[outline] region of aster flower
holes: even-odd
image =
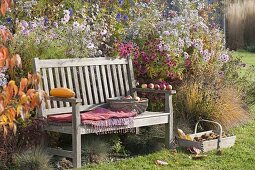
[[[92,49],[96,46],[92,43],[88,43],[90,44],[87,44],[87,48],[90,49]]]
[[[57,28],[58,28],[58,23],[57,22],[53,22],[53,26]]]
[[[73,27],[74,29],[78,29],[80,26],[80,24],[76,21],[74,22],[73,23]]]
[[[121,19],[121,13],[120,12],[116,15],[116,19],[119,23]]]
[[[124,3],[124,0],[118,0],[118,1],[121,7]]]
[[[125,15],[124,14],[123,19],[125,22],[128,21],[128,17],[129,16]]]
[[[186,52],[184,52],[184,58],[185,60],[189,58],[189,54]]]

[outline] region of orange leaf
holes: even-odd
[[[0,102],[0,114],[5,110],[4,105],[4,103],[2,99]]]
[[[19,91],[23,91],[27,88],[28,84],[28,79],[26,78],[21,78],[20,85],[20,87]]]
[[[8,86],[14,86],[16,84],[14,80],[10,80],[8,83]]]
[[[8,2],[5,0],[1,0],[1,12],[3,16],[5,16],[8,6]]]
[[[7,48],[4,46],[1,47],[1,52],[3,53],[5,60],[8,56],[9,52],[8,53],[8,48]]]
[[[28,99],[26,95],[25,94],[21,96],[20,100],[20,104],[24,104],[27,103]]]
[[[16,96],[18,92],[18,88],[17,85],[14,85],[13,90],[14,88],[14,95]]]
[[[35,89],[29,89],[27,92],[27,96],[31,96],[34,95]]]

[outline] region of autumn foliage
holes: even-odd
[[[4,136],[6,136],[9,130],[13,130],[14,134],[16,134],[17,128],[17,120],[20,118],[24,120],[30,117],[30,112],[34,110],[36,107],[40,106],[42,99],[45,95],[44,91],[38,90],[34,90],[37,89],[40,81],[40,74],[33,74],[35,75],[28,74],[28,78],[21,78],[20,83],[16,84],[15,80],[10,80],[6,85],[1,88],[0,92],[0,132],[3,132]],[[8,49],[6,45],[8,41],[12,41],[13,39],[11,32],[6,28],[2,28],[0,31],[1,38],[0,51],[0,69],[6,68],[10,71],[13,71],[15,67],[20,68],[22,67],[21,58],[19,54],[10,54]],[[11,6],[11,0],[1,0],[1,12],[4,17],[6,12]]]
[[[21,79],[19,87],[16,85],[15,81],[11,80],[3,89],[0,95],[0,125],[5,135],[7,134],[8,130],[8,128],[12,129],[15,134],[17,129],[16,125],[17,119],[17,118],[21,118],[24,120],[30,117],[30,112],[34,110],[36,107],[40,106],[41,102],[45,95],[44,91],[39,90],[35,90],[39,83],[40,78],[39,74],[31,75],[29,73],[28,78],[23,78]]]

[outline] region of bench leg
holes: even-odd
[[[75,133],[77,134],[72,134],[72,148],[73,160],[73,164],[74,168],[78,168],[81,167],[81,134],[79,133]]]
[[[173,138],[173,134],[172,130],[173,132],[173,128],[171,124],[172,123],[169,123],[165,124],[165,147],[171,149],[173,146],[173,141],[174,143]]]
[[[165,112],[168,113],[169,113],[168,119],[168,123],[166,124],[165,125],[165,146],[168,148],[172,148],[174,147],[173,128],[173,112],[172,99],[172,95],[171,95],[167,93],[165,95]]]

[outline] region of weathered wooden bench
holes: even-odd
[[[98,106],[106,105],[106,99],[108,98],[120,96],[135,95],[137,91],[147,92],[164,93],[165,95],[165,112],[151,112],[147,111],[135,117],[134,120],[133,126],[127,128],[135,128],[152,125],[165,124],[165,142],[166,147],[169,147],[173,139],[173,119],[172,96],[175,92],[174,90],[158,90],[135,88],[135,82],[133,70],[132,59],[93,58],[58,59],[42,60],[35,58],[34,61],[34,72],[40,73],[42,77],[42,83],[41,88],[49,94],[50,89],[58,87],[67,87],[75,91],[76,95],[76,98],[62,98],[50,97],[50,100],[43,102],[41,108],[37,110],[38,116],[47,118],[48,115],[58,114],[72,112],[72,123],[60,125],[48,124],[46,130],[68,134],[72,134],[72,151],[58,149],[48,148],[50,154],[72,158],[73,160],[74,167],[81,167],[81,134],[97,133],[97,130],[89,126],[81,125],[80,118],[80,112],[89,110]],[[118,130],[125,127],[111,127],[107,130]],[[46,108],[46,102],[48,102],[48,108]]]

